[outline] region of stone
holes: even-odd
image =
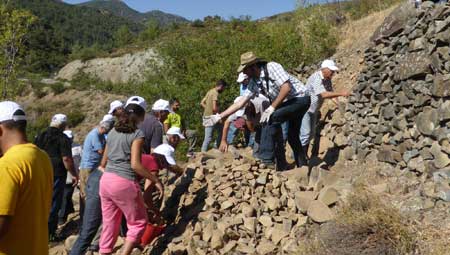
[[[278,209],[281,206],[280,201],[278,198],[273,197],[270,197],[266,198],[266,206],[269,210],[273,211]]]
[[[440,97],[446,97],[450,96],[450,74],[446,74],[444,75],[440,74],[436,74],[434,80],[433,85],[431,91],[433,96]]]
[[[206,225],[207,226],[203,228],[202,239],[203,241],[208,242],[212,237],[215,230],[214,229],[214,225],[211,223],[210,223]]]
[[[67,237],[65,241],[64,242],[64,248],[68,251],[70,251],[74,245],[78,237],[78,235],[72,235],[68,237]]]
[[[431,135],[439,123],[438,113],[437,110],[430,107],[425,107],[423,111],[424,112],[419,113],[416,119],[415,125],[416,123],[417,128],[420,132],[421,133],[425,135]]]
[[[249,164],[242,164],[232,169],[234,171],[238,171],[247,172],[251,170],[251,165]]]
[[[440,169],[450,165],[450,159],[448,155],[441,150],[441,147],[438,142],[433,142],[432,146],[430,151],[434,158],[433,163],[436,168]]]
[[[340,147],[344,146],[348,144],[348,139],[344,134],[340,133],[338,134],[337,134],[335,138],[335,142],[338,147]]]
[[[294,200],[297,208],[300,212],[305,213],[307,212],[310,205],[313,200],[315,200],[315,199],[317,195],[315,192],[307,191],[301,191],[295,193],[295,198]]]
[[[323,188],[318,197],[318,200],[325,204],[325,205],[329,206],[336,203],[338,200],[338,193],[336,189],[331,187],[330,187]]]
[[[272,232],[271,235],[271,239],[274,244],[277,245],[281,240],[289,235],[289,232],[286,231],[281,228],[277,228],[275,227]]]
[[[328,208],[329,207],[320,201],[316,200],[311,202],[308,208],[307,215],[314,221],[318,223],[323,223],[331,220],[334,219],[334,215],[332,211]]]
[[[245,215],[247,217],[252,217],[254,216],[256,212],[255,208],[249,205],[244,205],[241,210],[244,216]]]
[[[410,170],[414,170],[421,173],[425,172],[426,169],[424,160],[423,159],[420,155],[419,157],[414,158],[409,161],[407,165]]]
[[[232,202],[233,201],[228,200],[224,201],[221,205],[221,210],[226,210],[234,206],[234,203]]]
[[[267,174],[265,173],[261,173],[263,174],[260,174],[256,180],[256,184],[257,183],[261,185],[265,185],[267,182]]]
[[[450,100],[446,100],[443,104],[442,103],[439,109],[439,120],[442,121],[446,121],[450,120]]]
[[[382,25],[377,29],[371,38],[371,40],[378,44],[382,42],[383,39],[395,36],[402,32],[406,24],[410,18],[415,16],[415,10],[412,4],[408,3],[404,3],[406,4],[402,4],[394,10],[392,12],[384,21]]]
[[[248,218],[244,218],[244,223],[243,225],[245,228],[246,229],[252,233],[255,233],[256,229],[257,222],[255,217],[250,217]]]
[[[232,240],[230,241],[225,245],[221,251],[221,254],[228,254],[230,252],[236,247],[237,243],[235,240]]]
[[[400,55],[395,61],[399,63],[394,69],[394,81],[401,81],[406,80],[412,78],[424,77],[431,72],[431,60],[428,54],[424,52],[415,52],[404,55]]]
[[[402,159],[401,155],[400,153],[395,151],[390,147],[385,146],[378,151],[377,157],[378,161],[383,162],[391,163],[392,164],[396,164],[396,163],[401,161]]]
[[[266,240],[266,241],[260,243],[256,248],[257,253],[261,255],[272,254],[276,248],[276,246],[270,241]]]
[[[265,227],[271,227],[273,225],[272,218],[268,215],[263,215],[258,218],[259,223],[260,223]]]

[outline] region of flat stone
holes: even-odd
[[[242,164],[232,169],[234,171],[241,171],[246,172],[251,170],[251,165],[249,164]]]
[[[316,200],[311,202],[308,208],[307,215],[314,221],[318,223],[323,223],[331,220],[334,219],[334,215],[332,211],[330,210],[328,206],[321,202],[321,201]]]
[[[395,67],[394,72],[394,81],[401,81],[406,80],[412,78],[425,77],[425,75],[431,73],[431,69],[430,68],[431,64],[431,60],[429,56],[426,52],[415,52],[403,56],[399,56],[397,60],[396,60],[399,64]]]
[[[336,203],[338,200],[338,193],[336,189],[331,187],[327,187],[323,189],[322,190],[319,195],[318,200],[325,204],[325,205],[329,206]]]
[[[250,217],[248,218],[244,218],[244,223],[243,225],[245,228],[246,229],[252,233],[255,233],[256,229],[257,221],[255,217]]]
[[[271,239],[274,244],[277,245],[281,240],[289,235],[289,232],[286,231],[281,228],[274,228],[271,234]]]
[[[271,216],[267,215],[263,215],[258,218],[259,223],[260,223],[265,227],[271,227],[273,224]]]
[[[221,249],[223,246],[223,233],[220,231],[216,230],[215,232],[214,230],[211,240],[211,249],[216,250]]]
[[[221,251],[221,254],[226,254],[230,252],[236,247],[237,243],[237,241],[233,240],[232,240],[227,243],[226,244]]]
[[[245,215],[247,217],[252,217],[254,216],[256,211],[255,208],[249,205],[244,205],[241,210],[244,216]]]
[[[295,193],[295,198],[294,200],[297,208],[300,212],[305,213],[307,212],[310,205],[313,200],[317,197],[317,193],[310,191],[301,191]]]
[[[265,185],[267,182],[267,173],[264,173],[260,174],[256,180],[256,183],[263,185]]]
[[[225,210],[230,208],[234,206],[234,203],[232,201],[228,200],[224,201],[221,205],[221,210]]]
[[[430,107],[425,107],[423,111],[424,112],[419,113],[416,119],[416,124],[417,128],[422,134],[427,135],[431,135],[436,128],[439,124],[439,119],[438,112],[437,110]]]
[[[414,158],[409,161],[407,165],[410,170],[414,170],[421,173],[425,172],[426,169],[424,160],[423,159],[420,155],[419,157]]]
[[[430,151],[434,158],[433,163],[436,168],[440,169],[450,165],[450,159],[448,156],[448,154],[444,153],[441,149],[441,147],[438,142],[433,142],[432,146]]]
[[[450,96],[450,74],[443,75],[441,74],[436,74],[434,80],[433,85],[431,91],[433,95],[433,96],[440,97],[446,97]]]
[[[257,253],[261,255],[272,254],[274,251],[276,247],[271,241],[266,240],[266,241],[260,243],[256,248]]]
[[[281,204],[280,205],[280,200],[277,198],[273,197],[270,197],[266,198],[266,205],[268,209],[273,211],[278,209],[279,208]]]

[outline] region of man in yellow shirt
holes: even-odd
[[[17,255],[25,254],[30,255],[48,254],[48,227],[47,223],[51,205],[53,177],[52,165],[47,154],[26,140],[26,118],[25,113],[19,105],[10,101],[0,102],[0,153],[4,156],[0,157],[0,254]]]
[[[176,127],[181,129],[183,134],[186,138],[188,142],[189,146],[188,150],[187,157],[192,157],[194,154],[194,150],[196,145],[197,139],[197,132],[194,130],[186,129],[185,123],[182,120],[180,114],[178,114],[178,112],[180,108],[180,101],[176,98],[174,98],[169,101],[170,103],[170,107],[172,111],[169,114],[167,118],[164,122],[164,130],[167,135],[168,130],[173,127]]]

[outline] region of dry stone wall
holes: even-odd
[[[325,135],[332,139],[335,146],[343,148],[343,156],[349,160],[355,159],[364,160],[369,153],[374,150],[378,151],[377,159],[417,173],[430,175],[438,173],[450,176],[450,61],[450,4],[435,4],[426,0],[418,11],[403,5],[391,15],[373,37],[374,45],[365,51],[365,70],[360,74],[357,85],[346,107],[335,113],[331,121],[324,129]],[[403,15],[408,15],[406,19]]]

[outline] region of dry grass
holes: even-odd
[[[392,207],[378,196],[375,195],[363,186],[357,186],[349,196],[346,203],[341,208],[335,222],[329,223],[321,226],[317,232],[312,234],[310,239],[305,242],[303,246],[299,248],[299,254],[332,254],[336,255],[365,254],[369,255],[382,254],[392,255],[405,254],[409,254],[416,250],[416,235],[414,230],[402,216],[398,210]]]

